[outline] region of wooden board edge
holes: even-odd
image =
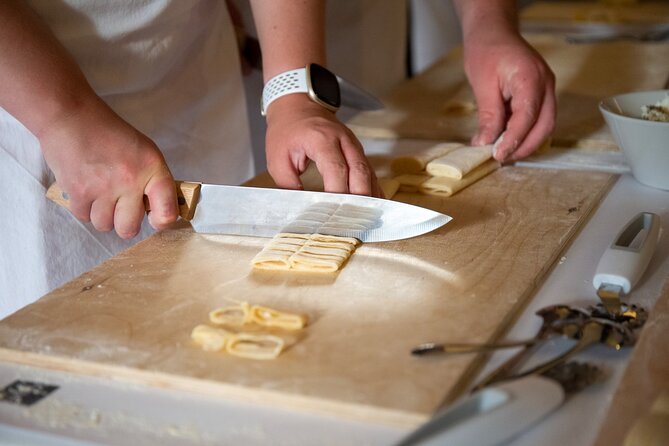
[[[546,268],[538,276],[533,286],[528,288],[525,294],[521,296],[499,325],[497,329],[487,342],[493,342],[499,340],[513,325],[544,283],[557,264],[557,260],[567,251],[580,231],[591,218],[603,200],[618,180],[620,175],[611,173],[606,185],[600,189],[598,194],[593,198],[589,207],[583,211],[583,216],[571,229],[567,237],[565,237],[560,248],[555,250],[553,258],[546,264]],[[436,410],[450,404],[463,394],[473,383],[474,378],[479,374],[487,361],[494,353],[487,353],[478,355],[463,372],[460,379],[453,385],[452,389],[446,396]]]
[[[392,409],[386,409],[362,404],[339,402],[316,397],[283,393],[269,390],[247,387],[242,388],[236,385],[154,371],[134,369],[127,367],[16,350],[0,347],[0,362],[98,378],[104,378],[112,381],[198,394],[203,396],[221,398],[229,402],[257,405],[282,410],[288,409],[308,414],[356,422],[365,422],[397,429],[411,430],[428,420],[431,415]]]

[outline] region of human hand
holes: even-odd
[[[472,140],[473,145],[495,144],[494,157],[499,161],[513,161],[529,155],[545,141],[554,129],[556,113],[555,78],[549,67],[537,52],[515,31],[504,31],[492,30],[488,32],[482,32],[465,40],[465,69],[476,98],[478,110],[479,130]]]
[[[358,194],[378,197],[382,196],[374,171],[364,154],[361,144],[352,132],[336,118],[335,114],[312,101],[306,95],[292,94],[276,99],[267,111],[267,122],[266,149],[269,173],[280,188],[303,189],[299,175],[305,171],[310,160],[316,163],[317,168],[323,178],[325,192]]]
[[[79,220],[86,222],[90,221],[97,230],[106,232],[115,229],[119,236],[125,239],[133,238],[139,231],[145,212],[143,196],[147,194],[150,206],[149,221],[155,229],[163,229],[176,220],[178,213],[175,183],[160,151],[152,141],[120,118],[97,97],[92,103],[83,106],[71,114],[62,116],[37,135],[47,163],[53,171],[60,188],[69,194],[70,210]]]

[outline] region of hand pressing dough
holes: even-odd
[[[426,167],[427,173],[433,176],[460,179],[492,157],[493,145],[486,145],[484,146],[466,146],[459,148],[429,162]]]
[[[419,187],[419,191],[427,195],[450,196],[462,189],[475,182],[497,169],[501,165],[496,161],[491,159],[473,170],[461,179],[445,177],[433,177],[422,183]]]
[[[464,144],[453,142],[449,142],[445,143],[441,143],[413,154],[395,158],[391,163],[391,169],[396,174],[418,174],[424,171],[428,163],[434,159],[445,155],[454,150],[464,146]]]

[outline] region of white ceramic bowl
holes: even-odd
[[[610,97],[605,99],[599,104],[599,108],[618,145],[621,149],[632,171],[633,176],[640,182],[652,187],[669,190],[669,122],[658,122],[641,119],[642,106],[657,103],[669,95],[669,90],[652,91],[628,93]]]

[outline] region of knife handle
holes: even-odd
[[[179,211],[179,215],[184,219],[190,221],[193,217],[199,198],[201,183],[181,181],[175,181]],[[63,191],[57,183],[53,183],[46,192],[46,197],[69,210],[69,197],[67,192]],[[148,198],[144,195],[144,205],[147,213],[150,209]]]

